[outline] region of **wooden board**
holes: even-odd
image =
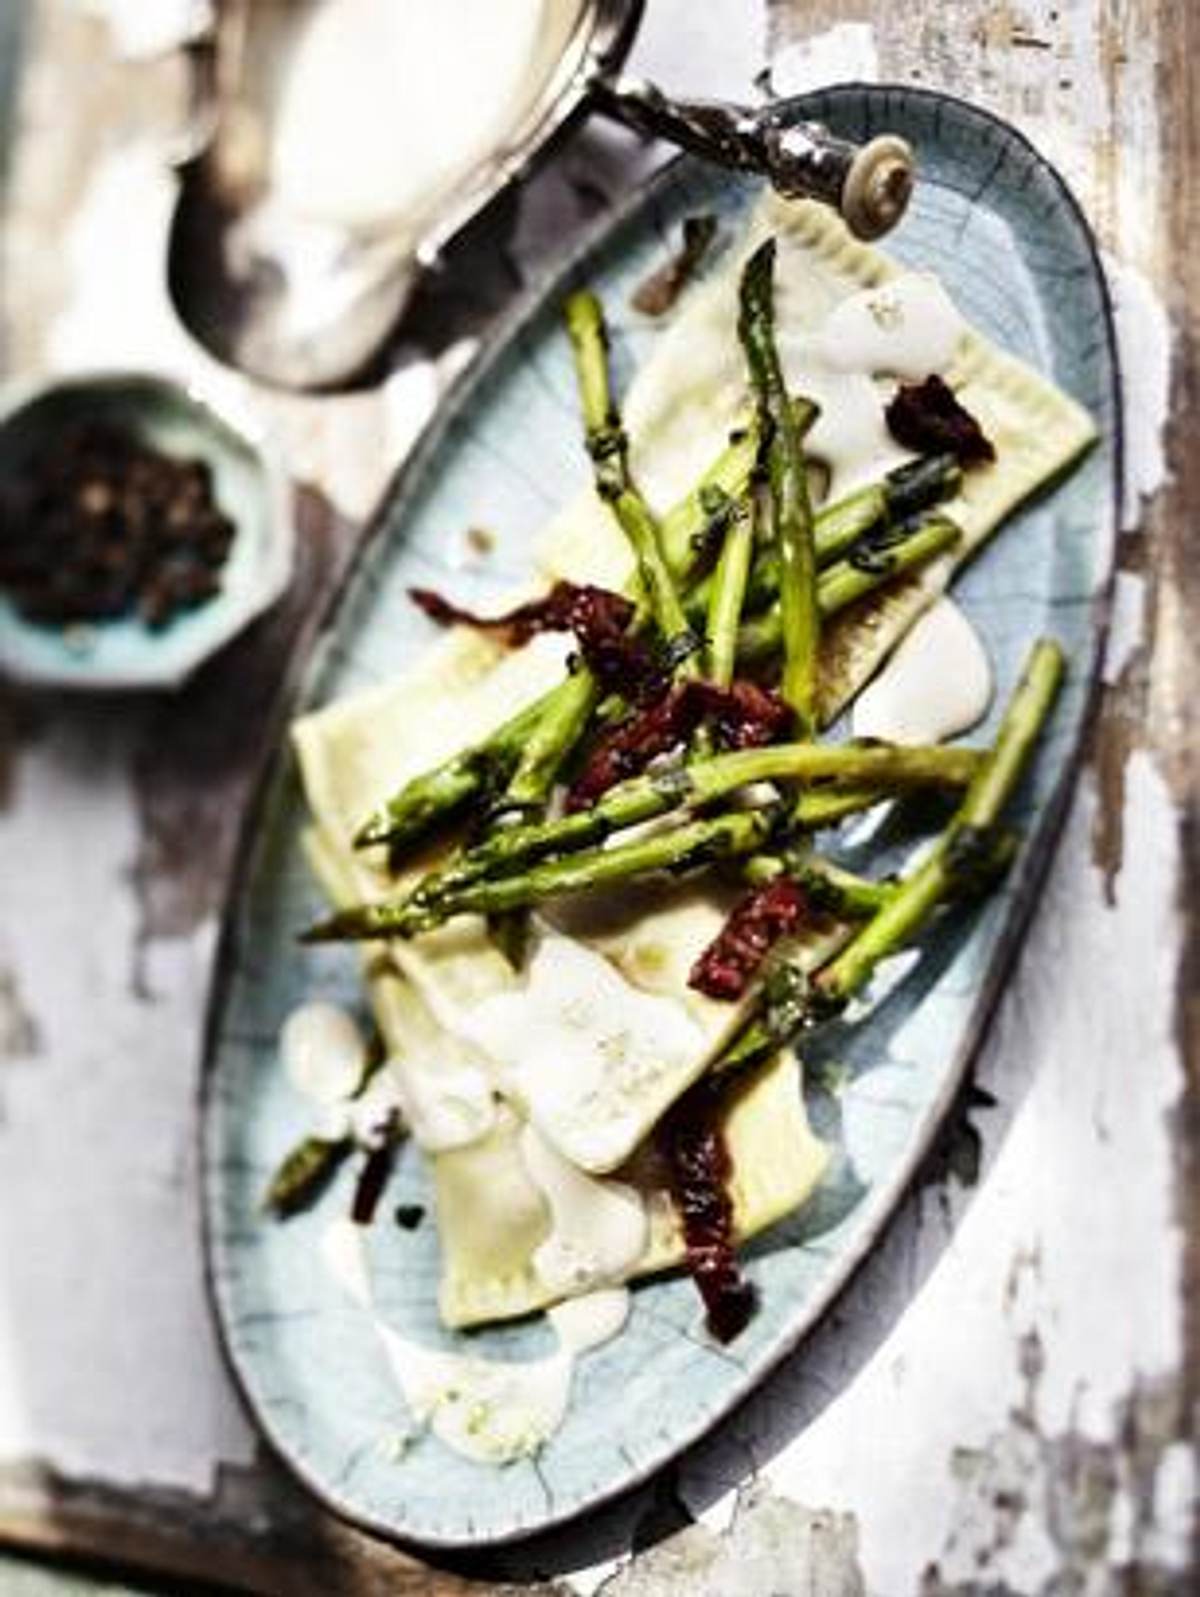
[[[303,565],[290,603],[173,701],[80,706],[0,689],[0,1488],[0,1534],[23,1544],[130,1559],[175,1575],[207,1575],[263,1592],[452,1592],[539,1573],[584,1591],[598,1580],[570,1574],[652,1544],[605,1591],[688,1590],[757,1550],[823,1591],[966,1593],[982,1578],[1033,1593],[1057,1577],[1104,1591],[1187,1589],[1200,1256],[1197,1207],[1200,944],[1185,908],[1200,891],[1200,670],[1199,462],[1189,441],[1200,422],[1199,110],[1187,83],[1200,46],[1200,14],[1190,0],[857,1],[774,0],[776,49],[807,36],[824,71],[934,83],[1011,115],[1070,176],[1112,252],[1145,283],[1121,273],[1135,476],[1154,485],[1161,295],[1173,325],[1171,482],[1123,541],[1109,689],[1050,891],[954,1137],[829,1326],[719,1436],[650,1488],[564,1536],[447,1574],[371,1545],[319,1514],[263,1460],[214,1358],[195,1245],[190,1106],[213,918],[271,692],[366,510],[469,336],[506,300],[514,280],[624,186],[640,152],[596,127],[428,295],[387,388],[320,402],[261,395],[302,478]],[[2,237],[4,358],[8,370],[100,361],[204,365],[167,317],[153,259],[162,140],[181,120],[181,82],[174,66],[113,63],[101,25],[69,0],[37,0],[26,46]],[[744,1502],[727,1537],[728,1492],[756,1477],[760,1496]],[[682,25],[673,82],[686,87],[694,43]],[[666,1535],[709,1509],[713,1524]]]

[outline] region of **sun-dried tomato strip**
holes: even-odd
[[[683,1232],[688,1266],[705,1306],[707,1328],[718,1342],[729,1343],[745,1328],[756,1307],[757,1293],[743,1275],[735,1252],[733,1207],[728,1188],[733,1166],[717,1112],[721,1092],[712,1082],[700,1081],[681,1098],[664,1119],[657,1138],[666,1163],[670,1192]]]
[[[395,1162],[397,1147],[395,1137],[390,1135],[385,1141],[370,1149],[357,1180],[352,1200],[351,1219],[360,1226],[372,1223],[379,1202]]]
[[[702,681],[691,685],[693,692],[701,702],[703,716],[711,722],[717,744],[722,748],[733,750],[763,746],[779,739],[790,729],[793,714],[778,692],[749,680],[737,679],[724,689]]]
[[[712,726],[717,745],[727,749],[745,749],[770,743],[787,731],[792,716],[779,694],[749,681],[737,680],[726,689],[701,680],[691,680],[668,690],[644,707],[636,710],[599,740],[567,797],[568,810],[587,808],[612,786],[639,774],[655,759],[688,741],[704,720]]]
[[[964,467],[995,460],[995,449],[976,419],[959,401],[950,387],[934,374],[919,384],[901,386],[886,408],[888,429],[900,444],[921,454],[951,453]]]
[[[633,699],[658,682],[661,668],[649,646],[629,631],[636,610],[626,597],[600,587],[560,581],[543,597],[525,603],[497,616],[484,616],[459,605],[430,589],[410,588],[410,596],[429,618],[441,625],[460,624],[501,633],[510,647],[520,647],[536,634],[545,631],[569,631],[575,634],[582,656],[606,691],[615,691]]]
[[[567,795],[566,807],[569,812],[587,808],[611,787],[644,771],[654,760],[687,740],[699,721],[692,696],[683,688],[672,688],[643,708],[636,710],[599,739]]]
[[[789,877],[782,876],[749,893],[733,909],[719,933],[695,961],[689,976],[689,986],[715,999],[732,1000],[742,997],[772,947],[783,938],[795,934],[809,917],[810,907],[805,891]]]

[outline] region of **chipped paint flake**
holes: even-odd
[[[858,1532],[853,1516],[806,1508],[756,1485],[739,1494],[729,1527],[719,1534],[700,1524],[691,1525],[631,1561],[599,1586],[597,1597],[786,1597],[867,1597],[858,1557]]]
[[[1117,684],[1145,641],[1146,581],[1140,573],[1120,570],[1115,578],[1110,624],[1103,667],[1103,681],[1110,686]]]

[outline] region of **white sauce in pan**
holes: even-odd
[[[375,0],[324,0],[304,7],[271,52],[278,74],[268,121],[270,186],[288,212],[311,220],[365,227],[415,223],[436,208],[463,178],[506,142],[535,98],[568,37],[579,6],[563,0]]]

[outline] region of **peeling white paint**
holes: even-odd
[[[770,83],[773,94],[782,97],[797,95],[835,84],[854,82],[875,82],[880,75],[874,28],[867,22],[847,21],[838,23],[822,32],[793,41],[775,53],[770,71]]]
[[[131,60],[148,59],[174,51],[203,36],[212,27],[215,16],[213,0],[79,0],[84,10],[107,22],[113,47],[118,56]]]
[[[646,6],[627,64],[630,75],[651,79],[673,96],[750,100],[754,81],[766,62],[766,7],[763,0],[670,0],[654,0]]]
[[[1121,527],[1131,531],[1139,525],[1143,503],[1165,483],[1168,473],[1165,434],[1170,412],[1171,330],[1165,306],[1142,273],[1108,255],[1104,263],[1112,298],[1122,378],[1125,457],[1125,480]]]
[[[203,1295],[193,1129],[200,1012],[207,983],[214,927],[204,924],[192,938],[152,944],[144,953],[151,1002],[137,996],[132,983],[139,919],[130,873],[139,842],[128,773],[137,720],[67,715],[19,761],[13,802],[0,829],[0,871],[12,963],[46,1045],[35,1065],[7,1077],[0,1140],[0,1459],[49,1458],[60,1471],[132,1486],[150,1483],[207,1492],[214,1484],[217,1460],[249,1464],[256,1445],[221,1368]]]
[[[1144,577],[1137,572],[1119,571],[1115,579],[1109,632],[1103,667],[1103,681],[1110,686],[1119,681],[1126,668],[1144,642],[1146,585]]]

